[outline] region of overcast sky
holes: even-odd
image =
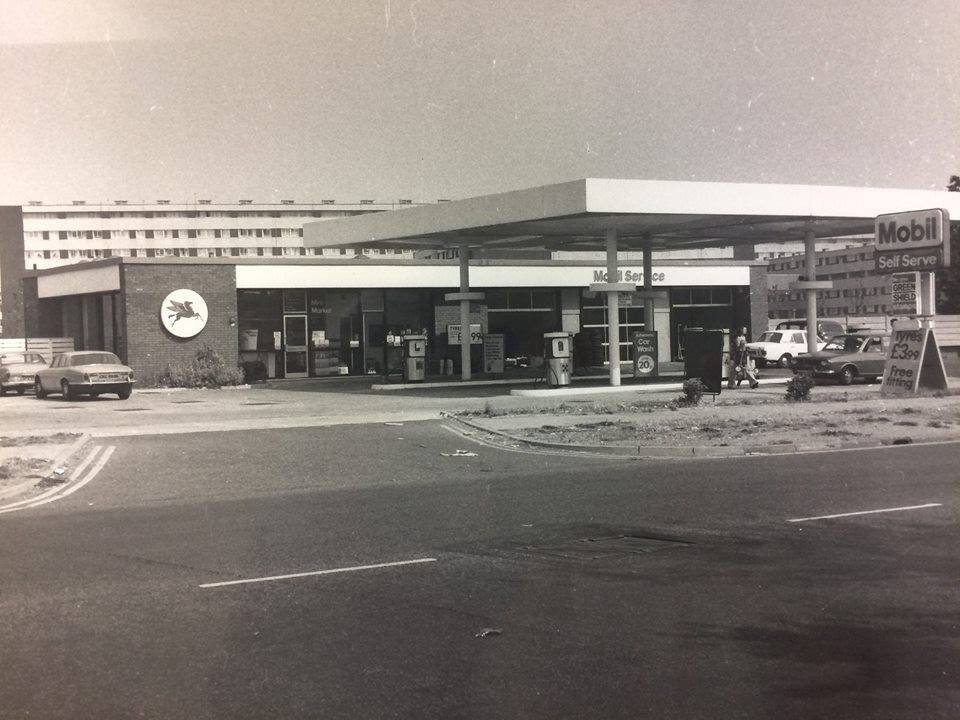
[[[956,0],[565,1],[561,0],[334,0],[311,2],[244,0],[90,0],[62,1],[0,0],[0,203],[172,199],[336,201],[457,198],[584,177],[605,177],[941,188],[960,167],[960,17]]]

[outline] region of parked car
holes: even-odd
[[[856,378],[861,377],[869,381],[879,379],[883,374],[889,336],[875,333],[847,333],[832,337],[818,352],[798,355],[792,362],[792,367],[795,374],[802,373],[810,374],[814,377],[837,379],[841,384],[848,385]]]
[[[49,393],[59,393],[67,400],[73,400],[84,394],[94,397],[106,393],[115,393],[122,401],[130,397],[134,382],[132,369],[122,364],[116,354],[100,351],[74,351],[56,355],[49,367],[37,371],[34,380],[35,395],[39,399],[44,399]]]
[[[23,395],[27,388],[33,385],[35,375],[37,371],[46,367],[46,362],[41,354],[33,352],[18,352],[5,351],[0,356],[0,396],[4,395],[8,390],[15,390],[19,395]]]
[[[844,327],[842,323],[832,320],[818,320],[817,325],[817,336],[821,341],[825,341],[834,336],[846,333],[848,329]],[[778,322],[774,330],[780,331],[787,330],[798,330],[806,332],[807,324],[807,319],[795,319]]]
[[[807,340],[804,332],[797,330],[776,330],[764,332],[757,340],[746,345],[748,354],[752,357],[758,366],[762,367],[768,364],[775,364],[785,368],[790,366],[790,361],[799,354],[807,351]],[[818,346],[818,350],[824,343],[820,342]]]

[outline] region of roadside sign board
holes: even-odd
[[[482,340],[484,363],[484,371],[489,374],[502,374],[504,371],[504,340],[505,336],[502,334],[488,334],[484,335]]]
[[[887,312],[892,315],[907,315],[911,316],[920,314],[920,279],[918,271],[909,273],[897,273],[892,275],[891,296],[891,301]]]
[[[930,391],[945,390],[947,387],[945,370],[940,352],[932,328],[920,328],[915,322],[906,328],[895,328],[892,333],[884,368],[882,393],[894,395],[915,394],[925,390]]]
[[[656,377],[658,373],[658,333],[654,331],[637,331],[631,334],[633,365],[633,377]]]
[[[447,326],[448,345],[461,345],[461,324],[452,324]],[[470,324],[470,345],[478,345],[482,343],[481,324]]]
[[[891,273],[911,271],[933,271],[950,265],[949,214],[945,209],[929,209],[924,210],[878,215],[875,220],[876,269],[878,273]]]

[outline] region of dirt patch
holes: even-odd
[[[960,439],[960,396],[896,399],[883,398],[877,395],[866,399],[853,399],[843,396],[817,402],[788,402],[775,397],[770,400],[751,398],[751,402],[717,402],[689,408],[662,402],[565,404],[549,409],[534,409],[532,413],[517,411],[494,416],[482,424],[527,439],[573,445],[662,448],[752,446],[792,444],[801,449],[829,448],[862,444],[903,444],[935,440]],[[480,412],[475,418],[482,422],[486,417]]]
[[[76,440],[81,435],[74,433],[56,433],[49,435],[31,436],[0,437],[0,447],[22,447],[30,445],[67,444]]]
[[[16,482],[18,483],[31,476],[35,476],[39,479],[41,473],[46,466],[47,462],[39,458],[29,458],[16,457],[9,458],[0,463],[0,487]]]

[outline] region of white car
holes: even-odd
[[[807,352],[807,340],[805,332],[798,330],[776,330],[763,333],[758,340],[747,344],[747,352],[754,359],[758,366],[773,365],[778,365],[785,368],[790,366],[790,361],[799,354]],[[825,343],[819,340],[816,347],[820,349]]]
[[[65,400],[72,401],[84,394],[93,397],[106,393],[117,394],[121,401],[130,398],[134,382],[132,369],[122,363],[115,354],[103,351],[72,351],[56,355],[49,367],[37,371],[34,378],[35,397],[39,400],[43,400],[51,393],[60,393]]]

